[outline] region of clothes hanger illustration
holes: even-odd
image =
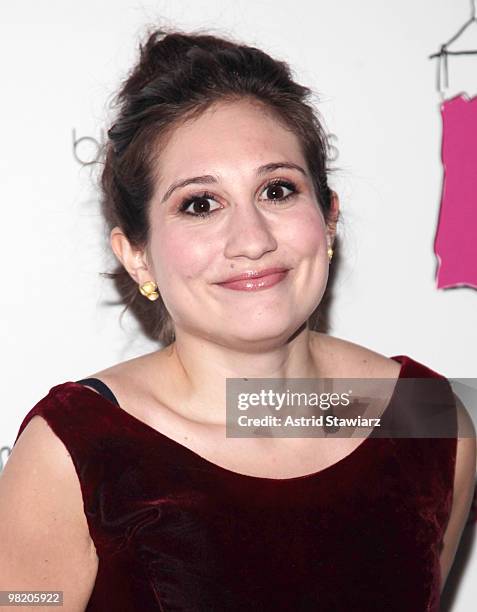
[[[448,89],[448,55],[470,55],[477,54],[477,50],[472,50],[452,51],[447,48],[453,43],[475,22],[477,23],[477,0],[471,0],[471,16],[469,20],[465,22],[455,34],[445,43],[441,45],[439,52],[433,54],[429,56],[429,60],[438,57],[436,86],[437,90],[440,94],[442,99],[444,99],[444,93],[442,90],[441,85],[442,81],[441,76],[444,75],[444,87]]]

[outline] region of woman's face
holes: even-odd
[[[328,278],[327,238],[325,221],[316,199],[308,169],[297,138],[261,107],[246,101],[216,104],[198,118],[182,125],[175,130],[161,153],[157,169],[157,180],[150,210],[151,233],[147,253],[150,274],[157,283],[164,302],[174,322],[177,336],[181,329],[224,345],[284,342],[305,322],[321,300]],[[234,276],[262,271],[271,268],[288,269],[281,281],[265,288],[238,290],[219,284]],[[189,184],[173,187],[187,180]]]

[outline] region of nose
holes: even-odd
[[[277,243],[272,230],[264,215],[252,204],[244,206],[237,206],[234,211],[234,214],[230,216],[224,255],[228,258],[234,258],[242,256],[252,259],[258,259],[266,253],[277,249]]]

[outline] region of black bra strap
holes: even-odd
[[[118,406],[119,406],[119,403],[111,390],[104,382],[99,379],[95,378],[85,378],[74,382],[86,385],[92,387],[97,391],[103,396]]]

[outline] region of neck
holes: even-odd
[[[164,351],[167,356],[168,387],[175,398],[174,406],[180,414],[186,418],[209,424],[224,424],[225,415],[226,378],[316,378],[323,374],[317,359],[321,335],[309,330],[305,324],[285,342],[269,346],[258,351],[256,347],[248,351],[243,347],[224,346],[206,339],[188,334],[183,331],[176,332],[176,341]]]

